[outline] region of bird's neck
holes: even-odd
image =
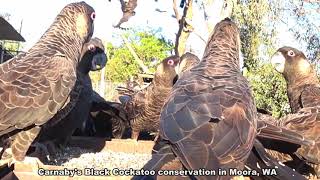
[[[81,52],[83,44],[88,40],[80,37],[74,29],[72,29],[73,26],[68,24],[64,21],[60,21],[58,22],[54,22],[48,29],[40,39],[39,42],[34,45],[30,50],[31,51],[39,52],[39,50],[48,50],[50,51],[47,51],[53,53],[49,55],[51,55],[60,54],[65,56],[69,59],[70,59],[76,62],[73,63],[78,63],[80,59]]]
[[[159,108],[161,108],[164,102],[169,95],[171,91],[172,87],[172,82],[170,86],[169,83],[169,81],[160,83],[156,81],[155,80],[154,82],[155,78],[150,85],[147,90],[148,91],[147,94],[146,98],[147,98],[149,103],[153,104],[153,106],[159,106]]]
[[[311,70],[307,73],[302,72],[302,73],[297,72],[291,73],[287,75],[284,76],[286,80],[288,87],[297,87],[304,86],[310,84],[319,84],[319,79],[317,77],[316,73],[313,69],[309,69]]]
[[[173,80],[170,75],[166,75],[165,74],[161,75],[155,75],[153,81],[152,79],[152,83],[154,86],[166,88],[172,88],[173,84]]]
[[[88,74],[91,68],[92,56],[90,53],[82,53],[81,56],[80,61],[77,68],[78,71],[84,74]]]
[[[238,73],[240,71],[239,58],[239,51],[240,51],[239,47],[235,41],[228,41],[228,39],[223,39],[223,36],[218,43],[210,43],[210,39],[205,50],[202,61],[201,61],[199,66],[202,67],[205,72],[210,73],[207,75],[222,75]],[[210,70],[210,72],[206,71]]]
[[[287,93],[292,113],[296,113],[300,108],[303,108],[300,105],[300,99],[302,91],[308,86],[313,85],[319,85],[319,80],[317,77],[315,72],[311,72],[310,74],[292,73],[288,76],[285,76],[285,77],[287,84]]]
[[[201,62],[199,66],[203,71],[206,75],[212,76],[217,75],[230,75],[239,73],[239,65],[235,62],[239,60],[238,59],[231,56],[232,55],[226,54],[211,54],[211,57],[209,57],[205,59]]]

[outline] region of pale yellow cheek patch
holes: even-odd
[[[304,59],[300,59],[302,60],[299,60],[298,65],[299,71],[305,73],[309,73],[310,69],[310,65],[308,61]]]
[[[76,20],[76,24],[77,30],[76,30],[79,36],[80,35],[82,37],[86,36],[88,32],[87,31],[87,20],[85,16],[83,15],[78,15],[77,19]]]

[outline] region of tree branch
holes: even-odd
[[[175,16],[178,22],[178,24],[181,18],[178,11],[177,6],[177,2],[176,1],[178,0],[173,0],[173,8]]]
[[[192,20],[193,14],[192,8],[192,4],[193,0],[188,0],[188,1],[184,8],[183,14],[179,22],[179,28],[178,32],[176,36],[175,50],[175,54],[178,55],[180,55],[184,53],[185,51],[186,42],[191,32],[193,32],[193,28],[194,29],[190,23],[187,22],[191,20]]]
[[[144,73],[150,73],[150,72],[147,66],[145,66],[143,62],[138,56],[135,52],[133,48],[131,46],[129,42],[126,37],[122,34],[121,35],[122,39],[124,40],[125,44],[130,52],[133,56],[135,60],[141,68],[142,69]]]

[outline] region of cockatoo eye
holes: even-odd
[[[292,57],[293,56],[295,56],[295,53],[291,50],[289,50],[287,54]]]
[[[94,45],[90,44],[88,47],[88,50],[92,51],[90,52],[95,52],[96,48]]]
[[[91,15],[91,19],[94,20],[95,20],[96,16],[95,12],[94,11]]]
[[[168,60],[167,64],[171,66],[175,65],[174,64],[174,61],[170,59],[171,60]]]

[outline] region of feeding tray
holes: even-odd
[[[104,173],[103,168],[90,168],[94,170],[86,170],[92,174],[85,175],[84,169],[78,168],[75,171],[75,167],[62,166],[52,165],[46,165],[42,163],[37,163],[38,157],[28,157],[28,162],[17,162],[15,163],[13,171],[9,173],[1,179],[6,180],[10,180],[14,179],[27,180],[31,179],[34,180],[40,180],[44,179],[53,180],[65,180],[69,179],[84,180],[100,180],[104,179],[111,180],[124,180],[131,179],[133,176],[128,176],[112,175],[112,168],[118,168],[116,167],[107,167],[107,169],[111,170],[111,174],[109,175],[102,174],[98,175],[98,171]],[[138,154],[149,154],[151,158],[152,149],[154,145],[154,141],[138,141],[118,139],[112,139],[111,141],[107,141],[103,138],[81,137],[75,137],[77,136],[71,138],[69,145],[71,147],[76,147],[86,149],[91,149],[95,151],[101,152],[110,151],[123,153]],[[50,171],[52,172],[55,170],[66,173],[63,175],[51,176],[39,175]],[[234,177],[233,180],[239,180],[237,179],[246,180],[250,178],[244,177]],[[75,174],[71,175],[70,169]],[[83,173],[80,175],[76,174],[79,172]],[[34,156],[37,154],[34,153],[30,156]],[[92,173],[95,169],[96,174]],[[86,163],[85,160],[81,162]],[[138,161],[141,161],[138,157]],[[146,164],[143,161],[142,164]],[[140,169],[141,167],[134,169]],[[67,169],[66,171],[63,169]]]
[[[85,180],[94,179],[119,179],[123,180],[132,178],[132,176],[124,176],[116,175],[112,174],[112,169],[119,167],[95,167],[84,169],[79,168],[70,166],[48,165],[41,163],[36,163],[37,157],[27,157],[29,158],[28,162],[19,162],[15,163],[13,172],[10,173],[5,177],[11,180],[14,175],[19,179],[31,179],[35,180],[50,179],[56,179],[60,180],[71,179]],[[131,156],[135,156],[139,154],[146,154],[151,157],[151,154],[154,143],[153,141],[138,141],[119,139],[112,139],[111,141],[107,141],[103,138],[81,137],[77,137],[75,136],[71,138],[69,145],[71,147],[76,147],[93,150],[97,153],[112,152],[116,153],[131,154]],[[54,172],[50,170],[59,170],[59,173],[65,173],[64,176],[49,176],[39,175],[45,173]],[[81,159],[82,165],[86,165],[87,161],[91,161],[84,158]],[[97,157],[98,161],[102,161],[103,162],[103,158]],[[69,174],[74,173],[74,176],[68,176],[67,171]],[[125,157],[123,161],[119,163],[126,163]],[[136,163],[128,162],[129,164],[133,165]],[[141,161],[138,156],[137,161]],[[105,171],[106,168],[111,171]],[[95,157],[95,154],[90,155]],[[104,165],[102,162],[102,166]],[[63,170],[66,168],[67,170]]]

